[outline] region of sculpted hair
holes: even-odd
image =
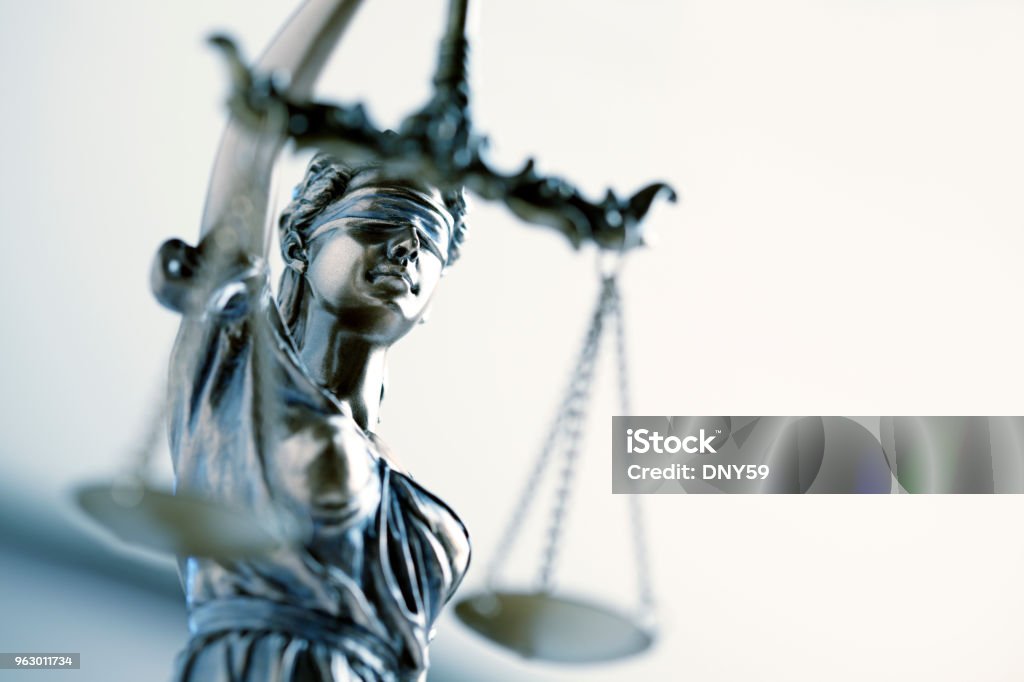
[[[282,256],[289,263],[303,250],[318,214],[345,195],[353,178],[359,174],[377,169],[374,165],[351,167],[330,155],[319,153],[308,164],[304,178],[295,188],[292,200],[281,214],[278,223]],[[278,296],[278,303],[283,320],[296,342],[301,342],[303,335],[303,309],[306,297],[304,275],[292,267],[286,267],[282,273]],[[461,189],[442,193],[445,207],[452,216],[454,226],[448,250],[448,266],[458,259],[468,229],[465,221],[466,203]]]

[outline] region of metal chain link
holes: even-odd
[[[532,503],[542,477],[551,461],[554,450],[566,433],[566,422],[580,396],[586,389],[584,382],[587,364],[592,364],[592,358],[595,354],[595,345],[598,334],[594,327],[598,313],[596,311],[572,370],[562,399],[533,469],[521,491],[510,519],[503,532],[495,553],[488,568],[486,583],[491,590],[495,587],[500,569],[514,546],[524,525],[526,515]],[[597,308],[601,308],[601,297]]]
[[[493,589],[497,582],[499,570],[507,558],[516,542],[524,523],[526,514],[532,503],[537,487],[551,460],[551,455],[562,431],[568,398],[571,394],[572,378],[562,403],[557,412],[533,469],[521,491],[511,517],[504,530],[488,569],[486,581],[489,588]]]
[[[642,621],[653,627],[655,618],[654,601],[645,523],[641,498],[636,494],[630,494],[628,498],[630,529],[633,538],[634,558],[637,574],[637,583],[639,602],[639,613]],[[632,416],[631,395],[626,347],[624,309],[620,292],[616,283],[613,293],[613,311],[615,319],[616,353],[620,402],[620,409],[623,416]]]
[[[167,384],[165,380],[160,380],[158,386],[145,417],[144,426],[136,443],[129,455],[129,464],[125,473],[121,476],[122,480],[131,480],[137,482],[143,482],[148,480],[150,470],[166,432],[167,398]]]
[[[582,442],[582,432],[592,387],[594,371],[606,316],[612,311],[615,281],[613,276],[604,276],[598,301],[587,336],[587,342],[578,369],[575,398],[570,405],[566,419],[566,434],[567,444],[547,535],[547,541],[542,555],[539,572],[539,583],[542,590],[548,591],[552,588],[566,517],[575,479],[576,467]]]

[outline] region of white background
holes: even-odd
[[[596,198],[609,184],[626,193],[652,179],[668,179],[682,192],[681,205],[655,207],[648,225],[658,244],[630,259],[625,275],[637,414],[1021,414],[1020,305],[1024,216],[1024,3],[939,0],[721,1],[607,3],[489,0],[479,13],[472,63],[475,117],[506,168],[536,153],[542,170],[570,177]],[[132,3],[0,2],[0,186],[2,351],[0,358],[2,484],[29,512],[64,512],[72,485],[117,472],[149,412],[177,321],[148,294],[147,273],[155,247],[172,235],[194,241],[213,152],[223,123],[224,69],[201,39],[213,29],[228,29],[254,55],[292,9],[289,2]],[[477,679],[898,680],[1019,680],[1023,553],[1017,537],[1020,498],[727,498],[664,496],[649,498],[650,537],[666,632],[655,653],[621,665],[577,671],[526,666],[476,640],[451,619],[443,623],[435,655]],[[462,512],[475,540],[475,565],[465,590],[476,586],[557,400],[597,289],[591,253],[575,254],[558,235],[518,224],[502,209],[475,201],[465,258],[445,278],[429,323],[395,348],[382,433],[417,477]],[[320,84],[321,97],[366,101],[377,122],[390,126],[425,99],[443,12],[441,1],[368,1]],[[604,389],[595,403],[578,493],[572,509],[561,582],[577,592],[628,606],[632,585],[623,501],[610,496],[608,418],[617,408]],[[3,628],[48,649],[45,626],[7,622]],[[525,544],[511,574],[532,576],[534,541]],[[27,574],[11,572],[4,589],[16,595]],[[293,162],[285,162],[283,187],[297,180]],[[168,667],[179,642],[168,636],[166,654]]]

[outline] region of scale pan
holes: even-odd
[[[197,556],[219,558],[233,558],[262,554],[281,546],[287,538],[275,537],[253,514],[234,509],[193,495],[177,495],[143,486],[127,487],[107,483],[82,486],[74,492],[78,505],[93,519],[124,542],[149,549],[181,556]]]
[[[462,622],[482,636],[527,658],[563,663],[598,663],[627,657],[643,652],[653,644],[655,634],[631,618],[604,607],[543,592],[521,593],[520,592],[480,592],[458,602],[455,608],[456,614]]]

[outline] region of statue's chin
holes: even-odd
[[[336,318],[339,331],[347,335],[358,337],[376,345],[389,346],[401,339],[418,324],[419,316],[410,314],[406,302],[399,299],[381,299],[371,308],[362,308],[357,311],[341,311]]]

